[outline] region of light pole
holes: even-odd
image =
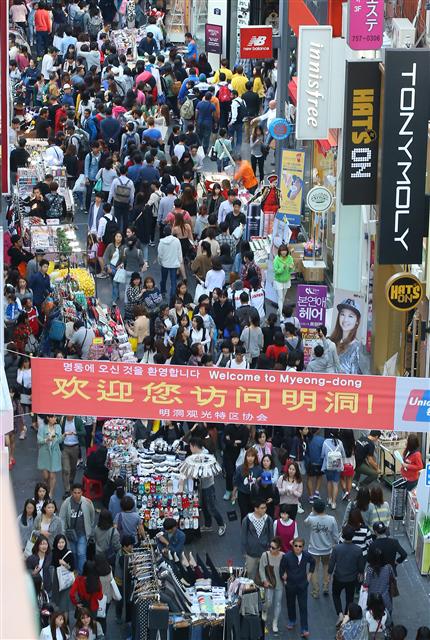
[[[288,96],[288,88],[290,77],[290,38],[289,15],[289,0],[281,0],[280,5],[279,27],[280,41],[278,45],[278,62],[277,85],[277,118],[285,118],[285,106]],[[282,164],[282,151],[285,147],[286,141],[284,140],[276,141],[275,158],[276,168],[279,181],[280,180]]]

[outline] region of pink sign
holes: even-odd
[[[348,40],[349,47],[354,50],[377,50],[382,47],[383,39],[384,13],[384,0],[349,0]]]

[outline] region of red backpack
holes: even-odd
[[[232,94],[230,90],[227,85],[221,85],[219,88],[218,94],[217,96],[219,100],[221,103],[230,102],[232,101]]]

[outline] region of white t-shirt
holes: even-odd
[[[260,319],[264,318],[265,314],[264,306],[265,300],[265,295],[264,290],[261,288],[256,290],[251,290],[249,293],[250,301],[250,305],[258,311]]]
[[[208,291],[211,292],[216,288],[223,288],[225,281],[225,272],[223,269],[219,270],[214,270],[212,269],[207,272],[205,282],[205,286]]]
[[[231,361],[227,363],[226,368],[237,369],[249,369],[249,363],[247,362],[245,357],[244,357],[241,363],[238,363],[235,358],[231,360]]]

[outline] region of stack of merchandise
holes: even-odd
[[[103,445],[108,448],[108,452],[106,461],[106,465],[109,470],[109,477],[113,479],[120,476],[125,476],[132,471],[131,463],[137,463],[137,452],[133,445],[134,433],[134,421],[120,418],[108,420],[104,423],[102,431],[103,435]]]
[[[133,443],[134,421],[120,418],[108,420],[104,423],[102,431],[103,433],[103,445],[108,448],[118,445],[125,447],[130,447]]]

